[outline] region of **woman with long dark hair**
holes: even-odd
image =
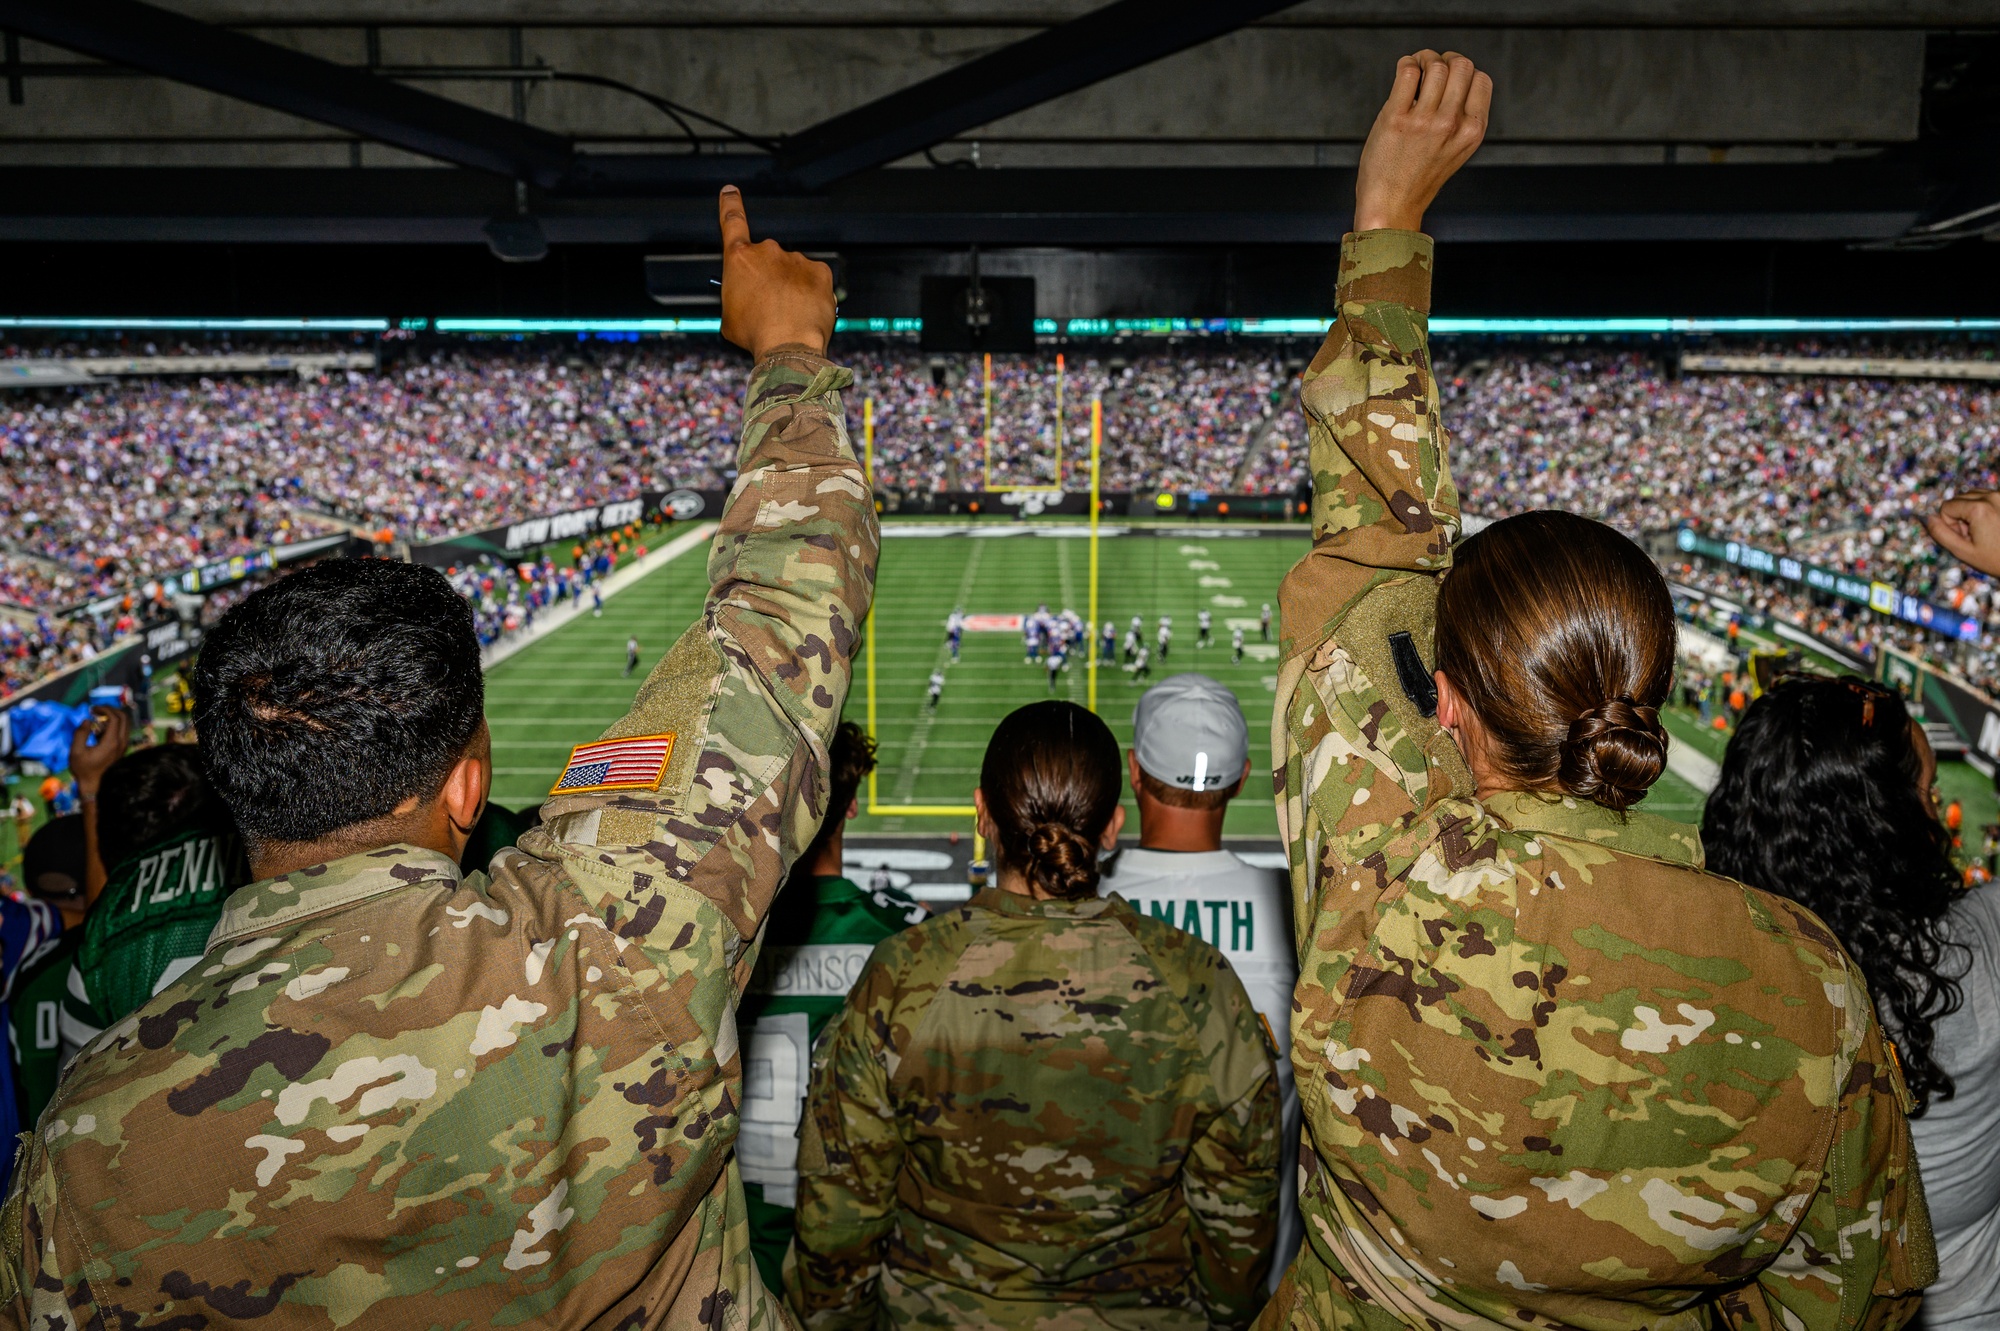
[[[1100,851],[1116,845],[1123,757],[1104,722],[1075,704],[1052,700],[1015,710],[992,735],[975,795],[980,827],[995,855],[998,883],[964,905],[880,942],[817,1052],[800,1145],[797,1229],[786,1271],[787,1297],[808,1328],[941,1327],[1187,1328],[1246,1326],[1260,1306],[1276,1230],[1279,1102],[1271,1042],[1239,980],[1213,946],[1098,890]]]
[[[1635,543],[1600,523],[1554,511],[1506,517],[1458,545],[1460,517],[1426,344],[1433,246],[1420,231],[1425,206],[1482,140],[1492,87],[1463,56],[1407,57],[1359,160],[1353,232],[1344,241],[1333,325],[1302,382],[1315,486],[1313,548],[1283,584],[1286,657],[1277,677],[1274,752],[1301,950],[1291,1052],[1308,1138],[1299,1203],[1307,1238],[1260,1325],[1305,1328],[1579,1327],[1599,1331],[1751,1325],[1809,1331],[1895,1326],[1912,1316],[1934,1260],[1911,1165],[1903,1089],[1859,971],[1809,910],[1705,872],[1695,831],[1637,807],[1669,757],[1659,713],[1671,683],[1677,629],[1665,580]]]
[[[1940,1277],[1924,1296],[1927,1328],[2000,1326],[2000,992],[2000,892],[1963,889],[1935,803],[1936,762],[1928,741],[1895,691],[1862,679],[1809,677],[1785,678],[1748,708],[1706,806],[1702,831],[1711,869],[1802,904],[1823,920],[1857,961],[1899,1058],[1915,1106],[1911,1124],[1938,1248]]]

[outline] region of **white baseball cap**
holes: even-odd
[[[1165,784],[1196,792],[1233,786],[1241,778],[1249,755],[1247,726],[1235,694],[1213,678],[1190,671],[1172,676],[1149,689],[1136,704],[1133,717],[1134,747],[1142,771]]]

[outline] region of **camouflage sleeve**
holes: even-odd
[[[1266,1301],[1265,1283],[1277,1238],[1280,1143],[1280,1093],[1275,1071],[1276,1045],[1232,969],[1220,961],[1211,990],[1215,998],[1203,1035],[1221,1108],[1192,1145],[1181,1179],[1190,1217],[1190,1247],[1196,1281],[1213,1327],[1248,1327]]]
[[[882,1266],[880,1246],[893,1225],[897,1210],[896,1181],[903,1162],[903,1144],[890,1095],[888,1062],[895,1054],[883,1044],[895,1027],[897,983],[879,948],[837,1017],[826,1029],[815,1055],[806,1114],[800,1131],[798,1203],[794,1241],[786,1260],[784,1278],[787,1302],[809,1331],[864,1331],[877,1325],[877,1289]]]
[[[1906,1113],[1913,1106],[1893,1052],[1875,1016],[1864,978],[1850,961],[1847,982],[1847,1074],[1840,1088],[1835,1134],[1820,1181],[1783,1251],[1763,1270],[1755,1284],[1720,1301],[1727,1325],[1734,1327],[1785,1327],[1792,1331],[1891,1331],[1913,1320],[1921,1307],[1921,1290],[1937,1279],[1937,1257]]]
[[[1429,237],[1415,232],[1377,230],[1350,234],[1343,241],[1334,322],[1302,381],[1301,402],[1308,418],[1313,489],[1313,548],[1287,576],[1279,596],[1288,657],[1317,643],[1345,607],[1394,571],[1440,572],[1448,566],[1459,523],[1458,497],[1449,475],[1427,340],[1433,245]]]
[[[851,373],[802,348],[784,348],[760,361],[750,379],[736,481],[711,549],[707,570],[711,589],[702,615],[651,672],[629,713],[603,736],[665,742],[664,768],[650,789],[592,785],[586,772],[573,793],[560,786],[543,809],[543,826],[522,836],[521,850],[559,864],[606,925],[642,947],[669,987],[684,981],[705,990],[694,1014],[713,1034],[729,995],[706,992],[710,982],[729,983],[789,866],[816,831],[827,799],[828,744],[848,691],[853,651],[871,596],[880,536],[846,430],[840,391],[852,383]]]

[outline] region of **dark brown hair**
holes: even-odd
[[[838,725],[829,747],[830,769],[830,792],[827,810],[819,831],[801,861],[809,863],[818,849],[843,828],[848,810],[866,779],[876,766],[876,741],[855,722],[843,721]]]
[[[981,769],[981,792],[995,831],[995,858],[1050,896],[1078,901],[1093,896],[1099,882],[1098,853],[1100,840],[1116,809],[1122,787],[1120,750],[1109,728],[1095,715],[1072,702],[1049,700],[1019,708],[1002,720],[990,740]]]
[[[1676,631],[1671,595],[1659,570],[1635,543],[1603,524],[1564,511],[1536,511],[1501,520],[1463,542],[1440,586],[1436,609],[1436,665],[1462,695],[1491,740],[1490,760],[1520,789],[1560,792],[1622,811],[1638,801],[1664,770],[1668,741],[1657,714],[1671,687]]]

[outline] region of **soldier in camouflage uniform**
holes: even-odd
[[[1463,57],[1408,58],[1361,160],[1354,233],[1344,241],[1336,320],[1303,382],[1314,475],[1314,549],[1285,580],[1281,607],[1287,638],[1272,732],[1281,829],[1289,848],[1301,952],[1291,1052],[1308,1128],[1300,1200],[1308,1240],[1259,1325],[1344,1328],[1589,1327],[1892,1327],[1912,1317],[1935,1263],[1905,1118],[1907,1095],[1857,970],[1817,919],[1789,902],[1704,874],[1694,829],[1567,795],[1479,783],[1425,697],[1433,644],[1438,579],[1452,566],[1459,516],[1425,341],[1433,244],[1418,231],[1424,206],[1483,136],[1490,87]]]
[[[1217,949],[1110,896],[1098,899],[1096,846],[1116,844],[1121,755],[1105,724],[1076,705],[1053,700],[1016,711],[991,741],[976,802],[999,862],[1000,886],[880,943],[817,1052],[800,1148],[797,1232],[786,1268],[787,1299],[814,1331],[915,1325],[975,1328],[1194,1328],[1246,1326],[1261,1305],[1276,1231],[1279,1105],[1272,1046],[1243,986]],[[1023,771],[1054,774],[1037,796],[1020,781]]]
[[[485,799],[485,725],[427,806],[415,795],[382,825],[446,828],[430,845],[384,844],[254,882],[231,897],[202,964],[89,1046],[43,1117],[5,1215],[5,1298],[16,1321],[40,1328],[271,1325],[294,1327],[777,1327],[786,1321],[754,1273],[735,1162],[740,1063],[734,1013],[774,891],[825,815],[827,752],[871,590],[879,534],[841,414],[850,375],[821,356],[834,314],[827,269],[748,238],[739,196],[723,192],[725,336],[754,350],[736,486],[711,550],[709,601],[610,731],[616,761],[572,762],[539,827],[482,872],[461,877],[456,856]],[[475,689],[478,652],[468,616],[458,625],[427,618],[408,631],[463,634]],[[413,568],[383,565],[382,594],[419,598]],[[232,799],[261,872],[272,854]],[[344,586],[367,571],[359,561],[321,579]],[[245,688],[282,689],[282,665]],[[281,726],[286,713],[251,705],[258,722]],[[325,564],[258,593],[278,596]],[[213,776],[219,761],[204,719],[204,751]]]

